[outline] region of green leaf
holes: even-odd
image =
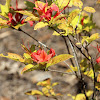
[[[21,72],[21,74],[35,70],[41,70],[45,69],[46,65],[44,64],[45,65],[40,64],[32,65],[34,64],[29,64],[25,66]]]
[[[9,55],[7,56],[2,55],[4,54],[0,54],[0,57],[3,57],[11,59],[17,61],[24,62],[24,58],[23,60],[22,56],[19,55],[14,53],[6,53]]]
[[[88,12],[92,13],[96,12],[94,8],[90,7],[86,6],[88,7],[84,7],[84,10]]]
[[[39,22],[34,26],[34,30],[36,30],[40,28],[42,28],[48,25],[48,23],[44,22]]]
[[[58,63],[69,59],[73,57],[72,55],[66,54],[63,54],[56,56],[48,61],[46,67],[47,68],[50,66],[54,65]]]
[[[41,91],[37,90],[32,90],[25,93],[27,95],[43,95],[43,93]]]
[[[6,17],[7,13],[8,13],[10,8],[10,4],[11,0],[6,0],[6,4],[5,5],[1,5],[0,3],[1,9],[1,14]]]
[[[26,9],[29,10],[33,11],[33,7],[35,7],[35,4],[31,2],[27,1],[24,1],[24,2],[27,7]]]
[[[35,45],[31,45],[30,50],[32,52],[36,51],[35,50]]]

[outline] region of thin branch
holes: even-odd
[[[94,85],[93,92],[94,90],[92,97],[93,100],[94,100],[95,96],[95,91],[96,93],[95,86],[95,71],[94,66],[91,55],[89,54],[88,49],[89,48],[85,48],[85,49],[90,57],[91,57],[91,60],[90,61],[93,72],[94,76],[94,80],[93,81]]]
[[[66,49],[67,49],[69,54],[71,54],[69,48],[65,37],[63,35],[62,37],[65,43],[66,47]],[[70,61],[72,65],[73,67],[74,65],[74,64],[71,58]]]
[[[73,73],[63,72],[61,71],[48,69],[48,71],[60,73],[64,74],[73,75],[75,75]]]
[[[78,69],[78,75],[81,76],[81,71],[80,66],[78,62],[77,55],[75,51],[74,46],[69,38],[69,36],[67,36],[67,37],[69,41],[70,46],[72,50],[75,60],[76,65]]]

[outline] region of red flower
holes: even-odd
[[[98,64],[100,61],[100,57],[98,58],[97,58],[100,52],[100,47],[97,43],[97,47],[92,46],[98,50],[98,52],[96,56],[97,60],[96,58],[96,61]]]
[[[69,3],[68,3],[66,7],[62,8],[64,9],[60,11],[59,10],[58,6],[54,4],[52,4],[49,8],[48,3],[48,2],[44,4],[41,2],[38,3],[37,1],[35,5],[37,6],[32,9],[36,9],[40,16],[41,17],[40,21],[44,18],[48,20],[46,21],[50,21],[51,20],[52,12],[55,11],[56,11],[56,13],[53,18],[55,18],[59,15],[60,15],[62,11],[67,7]]]
[[[83,26],[84,26],[83,20],[84,22],[85,17],[84,16],[81,20],[82,27]]]
[[[12,24],[14,26],[17,24],[15,20],[13,18],[12,13],[8,13],[9,20],[7,24],[10,25],[8,24]]]
[[[23,15],[19,13],[16,13],[15,16],[15,20],[13,17],[12,13],[8,13],[9,21],[8,20],[8,25],[11,24],[14,26],[18,24],[20,22],[22,25],[24,23],[24,19],[22,20]],[[17,0],[16,1],[16,9],[15,9],[12,7],[10,7],[11,9],[15,11],[18,11],[23,10],[18,8],[18,4]]]
[[[100,61],[100,57],[96,59],[96,62],[99,63]]]
[[[51,48],[49,52],[51,55],[52,53],[52,57],[55,56],[55,50]]]
[[[40,49],[36,52],[31,53],[31,57],[33,60],[34,61],[38,63],[43,62],[49,61],[54,55],[55,57],[55,51],[51,48],[49,53],[48,55],[45,51]]]

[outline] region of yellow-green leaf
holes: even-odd
[[[98,82],[95,83],[95,88],[97,88],[100,92],[100,83]]]
[[[50,92],[52,96],[56,96],[56,93],[55,95],[54,89],[50,89]]]
[[[31,58],[31,57],[28,53],[24,53],[23,57],[24,55],[24,58],[29,59],[27,58]]]
[[[73,5],[77,7],[82,8],[83,4],[84,3],[80,0],[71,0],[73,1]]]
[[[17,29],[22,26],[26,24],[27,23],[22,24],[20,23],[15,26],[12,25],[12,28],[13,26],[16,30]]]
[[[0,3],[1,9],[1,14],[6,17],[7,13],[8,13],[10,8],[10,4],[11,0],[6,0],[6,4],[5,5],[1,5]]]
[[[25,93],[27,95],[43,95],[43,93],[41,91],[37,90],[32,90]]]
[[[25,66],[21,72],[21,74],[35,70],[38,68],[38,65],[29,64]]]
[[[53,2],[60,8],[58,9],[62,9],[66,6],[67,6],[70,1],[71,0],[53,0]]]
[[[44,27],[48,25],[48,23],[44,22],[39,22],[34,26],[34,30],[36,30]]]
[[[44,86],[48,86],[49,84],[49,87],[51,83],[51,79],[49,78],[41,82],[38,82],[37,85]]]
[[[75,17],[79,14],[80,10],[78,9],[76,9],[72,11],[69,15],[68,20],[68,24],[70,24]]]
[[[23,60],[22,56],[19,55],[14,53],[8,53],[7,52],[8,56],[6,56],[2,54],[0,54],[0,57],[3,57],[11,59],[17,61],[24,62],[24,58]]]
[[[33,15],[28,17],[24,20],[27,21],[39,21],[39,18]]]
[[[69,59],[73,57],[72,55],[66,54],[63,54],[59,55],[51,59],[47,62],[46,68],[48,68],[48,67],[58,63]]]
[[[6,25],[8,21],[1,18],[0,19],[0,24],[2,25]]]
[[[52,88],[53,87],[59,84],[60,83],[56,82],[52,84]]]
[[[21,73],[23,74],[24,73],[29,72],[35,70],[42,70],[46,68],[46,65],[44,63],[43,65],[41,64],[32,65],[34,64],[29,64],[27,65],[23,68],[23,69]]]
[[[70,66],[71,69],[67,69],[66,72],[72,72],[72,70],[74,71],[78,71],[77,67]],[[71,70],[71,69],[73,69]]]
[[[25,60],[24,63],[28,63],[29,64],[33,63],[33,61],[31,57],[28,53],[24,53],[24,55],[23,56]]]
[[[95,40],[100,38],[99,33],[94,33],[96,34],[91,35],[89,39],[87,40],[89,43]]]
[[[89,71],[84,72],[84,75],[88,75],[87,76],[92,78],[93,80],[94,78],[94,74],[92,69]]]
[[[67,94],[67,96],[69,96],[74,100],[75,100],[75,96],[70,95],[72,94]]]
[[[100,82],[100,74],[98,74],[97,78],[97,82]]]
[[[42,91],[45,96],[51,96],[51,94],[50,94],[48,89],[45,87],[41,89],[43,90]]]
[[[86,40],[89,44],[90,43],[95,40],[100,38],[99,33],[94,33],[96,34],[92,34],[90,37],[86,36],[82,36],[82,38],[83,38],[81,42],[83,44]]]
[[[32,12],[26,10],[22,11],[15,11],[24,15],[31,16],[33,16]]]
[[[55,31],[54,30],[53,35],[59,36],[61,34],[64,35],[63,33],[65,32],[60,32],[60,34],[58,33]]]
[[[96,12],[94,8],[92,7],[87,7],[89,6],[85,7],[84,6],[84,10],[88,12],[92,13]]]
[[[76,96],[75,100],[86,100],[86,98],[84,94],[81,93],[77,95]]]
[[[89,97],[93,94],[93,90],[88,90],[86,93],[87,97]]]

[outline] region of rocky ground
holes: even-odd
[[[27,90],[36,89],[37,89],[36,83],[43,80],[47,78],[51,78],[52,80],[52,82],[59,82],[59,86],[58,84],[55,88],[55,92],[56,91],[65,95],[63,97],[59,97],[59,100],[72,100],[71,98],[67,96],[67,93],[70,93],[75,95],[78,92],[79,88],[79,82],[74,75],[67,75],[67,74],[62,76],[62,74],[54,72],[32,71],[34,72],[27,73],[23,75],[20,74],[20,73],[24,66],[25,65],[5,58],[0,58],[0,100],[36,100],[36,97],[32,96],[28,96],[24,94]],[[25,51],[22,50],[21,45],[24,41],[24,43],[28,48],[28,44],[38,44],[34,40],[21,32],[14,30],[7,28],[9,29],[4,29],[0,30],[0,53],[4,53],[9,52],[20,54],[22,55]],[[56,53],[59,54],[67,53],[64,43],[63,39],[60,37],[52,36],[52,30],[48,30],[47,28],[43,28],[37,31],[34,31],[32,26],[30,28],[28,24],[22,27],[23,30],[31,35],[48,46],[49,47],[55,49]],[[93,0],[84,0],[85,7],[86,5],[93,6],[97,11],[94,15],[94,20],[99,27],[100,27],[100,17],[99,19],[100,13],[100,5],[95,5],[95,1]],[[67,68],[67,66],[63,63],[61,63],[51,67],[52,69],[61,71],[65,71]],[[55,99],[45,97],[41,96],[43,97],[40,97],[40,100],[53,100]],[[90,83],[88,88],[92,88],[92,86],[91,79],[87,79],[87,77],[84,78],[90,82]],[[26,6],[21,2],[25,0],[19,0],[20,3],[19,4],[20,8],[22,5],[22,7]],[[100,34],[100,30],[96,29],[92,31],[92,33],[97,32],[99,32]],[[3,4],[5,0],[0,0],[0,3]],[[94,54],[95,56],[94,50],[91,50],[91,54]],[[13,1],[12,5],[15,6],[15,0],[13,0]],[[68,61],[67,61],[68,63],[70,62]]]

